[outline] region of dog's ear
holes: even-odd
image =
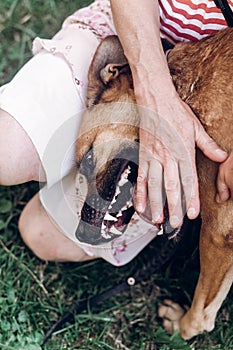
[[[129,71],[129,66],[126,58],[121,44],[117,36],[108,36],[101,42],[96,51],[89,69],[88,78],[88,90],[87,94],[88,102],[88,107],[99,102],[99,98],[106,89],[108,83],[119,76],[123,72]]]
[[[113,64],[108,64],[103,68],[101,69],[100,73],[100,77],[102,81],[104,84],[108,84],[110,81],[115,79],[121,74],[128,71],[129,70],[129,66],[128,63],[124,64],[117,64],[111,63]]]

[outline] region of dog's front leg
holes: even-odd
[[[204,331],[211,331],[214,327],[216,315],[228,293],[233,281],[233,253],[231,245],[227,241],[226,236],[217,233],[216,231],[217,227],[210,227],[203,225],[200,244],[200,254],[201,270],[193,301],[191,307],[181,320],[180,325],[180,333],[184,338],[188,339]],[[210,228],[213,232],[209,232]]]
[[[229,237],[222,234],[218,234],[216,226],[213,221],[211,227],[204,223],[202,229],[200,243],[200,254],[201,270],[193,301],[190,309],[185,314],[181,307],[171,301],[160,306],[158,315],[164,319],[164,326],[170,333],[177,329],[184,339],[189,339],[196,335],[205,331],[211,331],[214,327],[216,315],[231,286],[233,279],[233,254],[232,243],[227,241]]]

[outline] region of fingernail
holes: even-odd
[[[226,152],[221,149],[216,149],[216,151],[215,152],[220,155],[225,156],[229,155],[226,153],[228,152]]]
[[[195,208],[191,208],[193,207],[189,208],[187,214],[189,218],[195,217],[196,213],[196,212]]]
[[[175,227],[179,225],[180,221],[178,217],[174,215],[170,217],[170,223],[172,227]]]
[[[161,223],[162,221],[162,216],[161,215],[156,213],[156,215],[154,217],[156,218],[152,219],[152,223],[155,224]]]
[[[137,211],[140,213],[142,213],[144,209],[142,205],[142,203],[141,205],[140,203],[136,205]]]

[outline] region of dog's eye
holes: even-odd
[[[88,154],[88,155],[85,160],[85,165],[89,167],[92,167],[93,163],[93,155],[92,154]]]
[[[93,152],[92,148],[86,155],[83,160],[82,162],[82,166],[87,170],[92,170],[94,166],[94,161]]]
[[[79,172],[88,178],[89,178],[93,175],[94,167],[94,159],[93,150],[91,149],[85,156],[82,160],[80,164],[79,165]]]

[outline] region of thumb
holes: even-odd
[[[217,183],[217,192],[216,201],[220,203],[224,202],[230,198],[230,197],[233,198],[233,154],[231,151],[231,153],[227,160],[219,166],[219,167],[216,185]]]
[[[217,189],[216,202],[218,203],[222,203],[228,200],[230,196],[230,192],[225,180],[223,165],[224,164],[220,165],[218,172],[217,181],[216,180]]]
[[[227,159],[228,155],[225,151],[221,149],[218,145],[206,132],[201,124],[199,124],[197,129],[198,129],[196,133],[196,144],[199,149],[206,155],[206,157],[216,162],[222,162]]]
[[[220,169],[218,174],[217,181],[217,192],[216,199],[217,203],[222,203],[228,200],[230,196],[230,192],[226,183],[225,182],[224,177]]]

